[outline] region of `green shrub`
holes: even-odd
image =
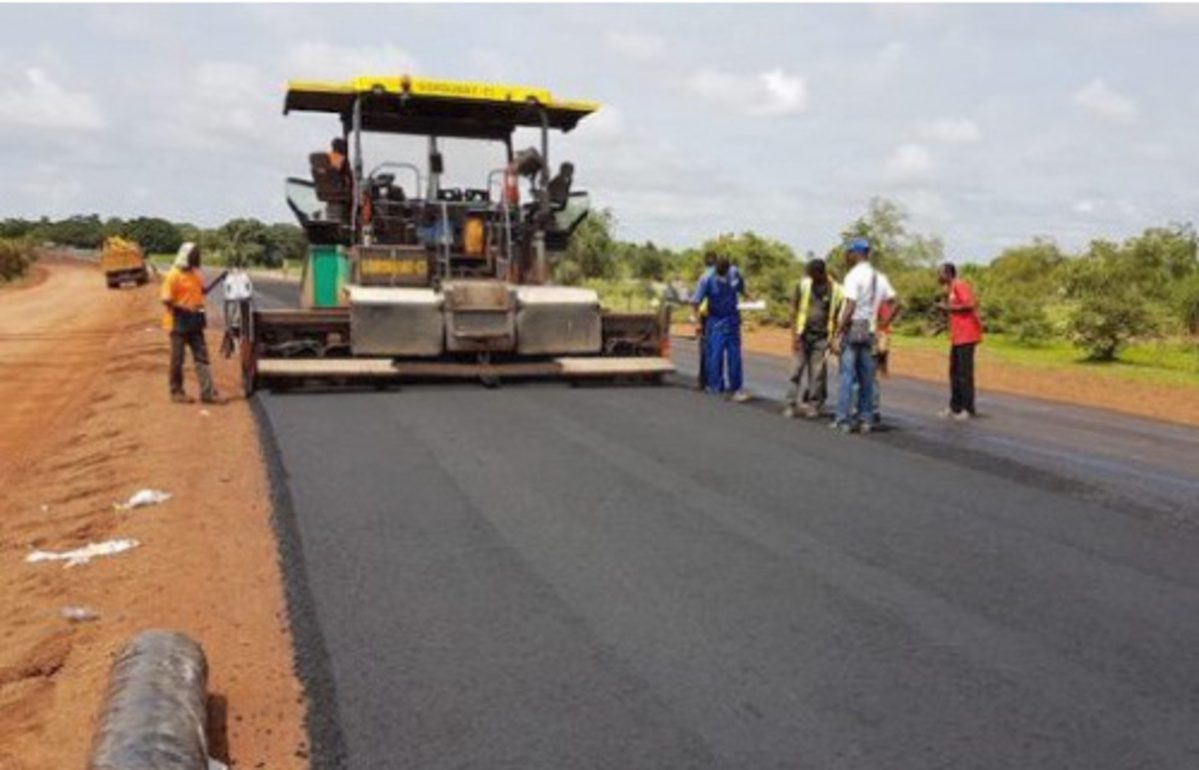
[[[1199,334],[1199,272],[1192,275],[1187,279],[1179,283],[1175,291],[1174,302],[1176,314],[1184,329],[1192,335]]]
[[[1017,292],[1008,291],[989,296],[981,303],[986,330],[991,333],[1001,333],[1009,335],[1017,342],[1027,346],[1043,343],[1053,336],[1054,328],[1046,311],[1044,302]]]
[[[1082,300],[1075,309],[1070,321],[1070,330],[1075,344],[1084,350],[1093,361],[1113,361],[1118,353],[1133,337],[1150,333],[1154,330],[1147,303],[1135,296],[1123,295],[1119,296],[1090,296]]]
[[[10,281],[23,276],[34,260],[35,256],[31,243],[24,239],[0,239],[0,281]]]
[[[896,326],[909,333],[927,335],[932,335],[944,330],[947,324],[945,313],[937,307],[937,303],[945,298],[944,288],[938,283],[936,272],[931,269],[906,270],[888,276],[895,289],[902,307],[902,314]]]
[[[1075,303],[1069,321],[1069,330],[1076,345],[1086,351],[1092,360],[1109,361],[1133,338],[1153,334],[1157,329],[1156,318],[1149,300],[1137,281],[1138,271],[1115,245],[1097,240],[1091,246],[1087,254],[1070,265],[1066,279],[1066,296]]]

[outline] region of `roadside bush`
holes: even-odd
[[[0,281],[10,281],[23,276],[36,257],[29,241],[22,239],[0,239]]]
[[[1086,298],[1075,308],[1070,321],[1070,330],[1075,344],[1087,352],[1089,358],[1096,361],[1113,361],[1118,353],[1133,337],[1150,333],[1153,329],[1147,304],[1138,298],[1127,296],[1110,297],[1092,296]]]
[[[897,274],[889,275],[903,309],[900,317],[896,324],[899,329],[911,333],[923,335],[932,335],[945,330],[947,321],[944,311],[937,308],[937,302],[945,297],[945,292],[938,282],[935,272],[931,269],[906,270]]]
[[[570,286],[579,284],[584,278],[583,273],[577,262],[571,259],[563,257],[556,262],[553,266],[553,278],[556,283]]]
[[[1054,328],[1046,311],[1044,301],[1016,293],[1004,292],[987,298],[982,304],[984,322],[987,332],[1007,334],[1018,343],[1029,346],[1043,343],[1053,336]]]
[[[1177,316],[1183,327],[1188,333],[1194,335],[1199,334],[1199,272],[1192,275],[1186,280],[1179,284],[1176,290],[1174,302]]]
[[[1092,246],[1092,253],[1072,264],[1067,281],[1067,296],[1075,302],[1069,321],[1069,330],[1076,345],[1086,351],[1091,360],[1112,361],[1120,349],[1133,338],[1150,334],[1156,331],[1156,324],[1148,301],[1120,263],[1112,257],[1105,244],[1097,243]]]

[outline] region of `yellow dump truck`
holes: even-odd
[[[143,253],[138,243],[115,236],[107,239],[104,244],[100,259],[101,270],[104,274],[108,288],[117,288],[128,281],[139,285],[147,283],[149,279],[148,267]]]

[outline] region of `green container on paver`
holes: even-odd
[[[320,308],[338,307],[344,304],[344,289],[348,274],[348,260],[341,247],[333,245],[310,246],[309,261],[310,295],[311,307]]]

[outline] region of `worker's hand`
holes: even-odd
[[[792,340],[792,352],[798,354],[802,354],[804,346],[803,345],[803,339],[801,335],[795,333]]]
[[[839,335],[835,335],[829,342],[829,348],[831,355],[839,357],[842,350],[841,340]]]

